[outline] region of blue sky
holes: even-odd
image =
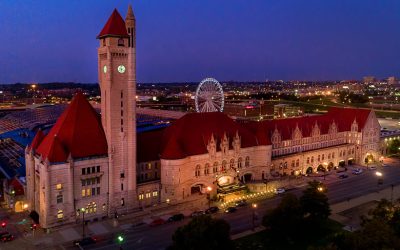
[[[381,78],[394,75],[400,77],[400,1],[392,0],[230,0],[137,0],[133,1],[77,0],[38,1],[30,0],[0,0],[0,83],[65,81],[86,82],[97,82],[97,48],[98,42],[95,38],[115,7],[125,16],[128,4],[132,2],[137,21],[137,77],[140,82],[199,81],[208,75],[221,80],[263,80],[267,79],[304,80],[358,79],[366,75],[374,75]]]

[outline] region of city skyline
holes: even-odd
[[[400,56],[396,46],[400,41],[400,33],[395,26],[400,20],[400,3],[393,1],[364,1],[361,6],[358,1],[339,2],[335,1],[280,2],[276,1],[236,1],[225,2],[203,1],[199,3],[182,1],[164,2],[160,1],[142,2],[136,0],[133,4],[137,21],[138,82],[196,82],[209,75],[222,80],[254,81],[273,80],[326,80],[359,79],[366,75],[373,75],[382,78],[398,74],[400,66],[396,59]],[[95,38],[102,27],[96,20],[107,18],[110,10],[116,7],[125,15],[126,5],[132,1],[122,1],[118,3],[86,1],[82,3],[78,1],[42,2],[2,1],[0,7],[3,11],[0,26],[1,33],[0,83],[69,81],[78,82],[97,82],[96,46],[98,42]]]

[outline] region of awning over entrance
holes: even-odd
[[[217,190],[219,194],[225,194],[234,193],[234,192],[246,190],[246,185],[239,183],[234,183],[236,184],[232,184],[224,186],[219,186]]]

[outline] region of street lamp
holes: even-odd
[[[257,205],[258,204],[254,203],[252,205],[252,228],[253,232],[255,230],[255,226],[256,214]]]
[[[85,238],[85,220],[84,218],[85,214],[85,210],[86,212],[85,208],[82,207],[80,210],[82,213],[82,238]]]
[[[325,189],[321,186],[320,186],[316,189],[320,192],[323,192],[324,190]]]
[[[212,190],[212,187],[209,186],[206,188],[207,192],[208,206],[209,209],[211,206],[211,199],[210,194]]]
[[[375,172],[377,173],[375,173],[378,178],[378,185],[381,184],[383,184],[383,176],[382,172],[378,171]]]

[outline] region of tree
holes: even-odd
[[[304,215],[309,222],[313,222],[319,223],[325,221],[329,216],[331,211],[329,206],[328,199],[326,195],[327,190],[325,186],[321,183],[317,181],[309,182],[309,186],[303,191],[303,195],[300,197],[300,201],[302,209],[303,209]]]
[[[294,240],[297,236],[301,235],[298,230],[303,223],[303,216],[302,209],[300,203],[298,199],[295,195],[291,194],[286,194],[282,199],[278,207],[273,210],[265,215],[263,219],[262,224],[272,232],[277,237],[282,238],[286,238],[290,240]]]
[[[204,216],[194,217],[187,225],[178,228],[175,232],[172,237],[173,243],[168,249],[173,250],[200,250],[223,249],[233,249],[233,243],[230,238],[230,228],[229,224],[225,221],[221,219],[214,219],[209,216],[205,215]]]

